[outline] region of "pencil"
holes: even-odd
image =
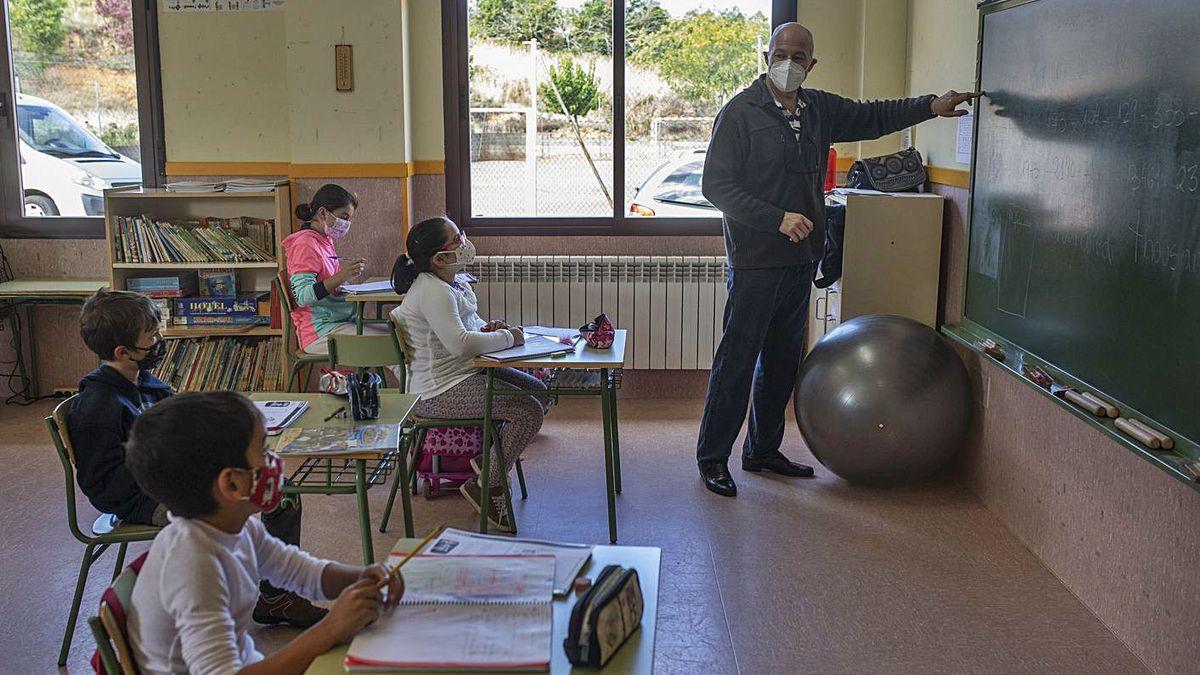
[[[411,559],[426,545],[440,534],[445,528],[445,524],[438,526],[415,547],[394,567],[389,571],[388,576],[376,586],[381,589],[387,585],[395,576],[404,565]]]
[[[345,411],[345,406],[341,406],[336,410],[324,419],[323,422],[327,422]]]

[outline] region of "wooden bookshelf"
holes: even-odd
[[[271,291],[271,282],[285,265],[281,241],[291,232],[292,205],[289,185],[283,184],[269,192],[221,192],[187,193],[140,187],[105,190],[105,226],[111,289],[125,290],[128,278],[172,271],[196,271],[212,269],[228,269],[235,273],[239,295]],[[213,217],[218,218],[251,217],[274,220],[274,262],[206,262],[142,263],[120,262],[117,251],[117,217],[146,216],[155,221],[179,222]],[[194,338],[258,338],[283,342],[283,328],[230,326],[178,327],[173,326],[163,331],[164,338],[172,340]],[[279,381],[267,389],[283,389],[289,369],[287,344],[279,347]],[[290,317],[282,315],[280,321],[289,321]]]

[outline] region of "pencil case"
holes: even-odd
[[[616,565],[608,565],[601,572],[592,586],[573,607],[569,623],[568,634],[564,641],[564,650],[572,665],[602,668],[635,631],[640,627],[644,603],[637,570]]]

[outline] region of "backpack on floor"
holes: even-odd
[[[482,429],[475,427],[454,427],[428,429],[418,453],[416,472],[418,479],[425,481],[425,496],[430,499],[440,494],[443,480],[449,488],[456,488],[476,476],[469,462],[480,455],[482,446]]]

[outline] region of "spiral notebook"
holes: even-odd
[[[552,618],[552,592],[555,570],[554,556],[416,556],[403,567],[406,593],[398,606],[352,640],[343,665],[350,672],[393,670],[468,670],[547,671],[551,656]],[[396,564],[402,556],[393,555],[388,564]]]

